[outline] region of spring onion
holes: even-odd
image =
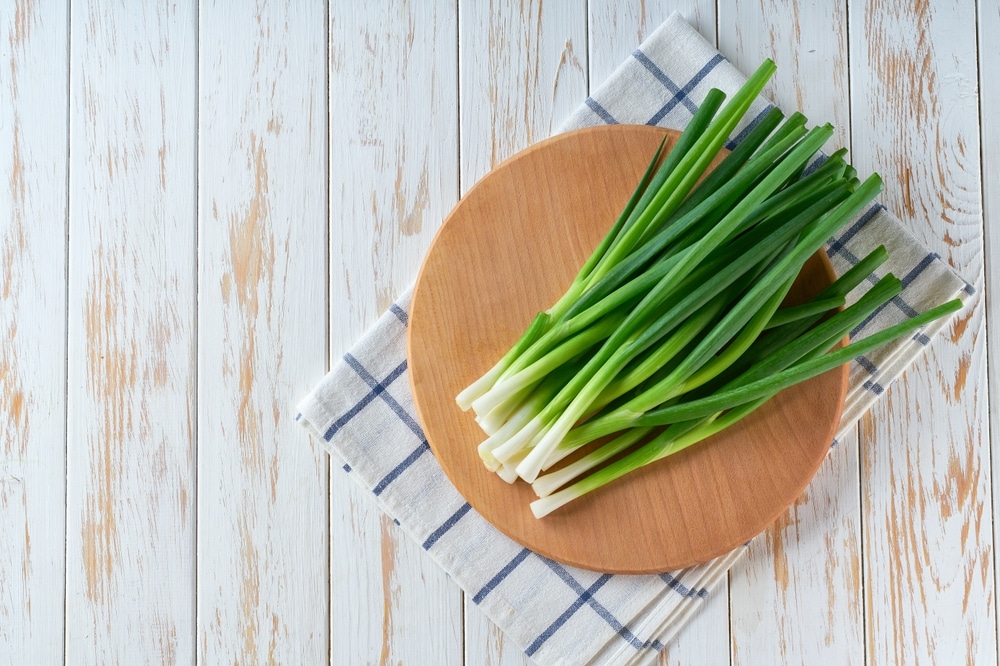
[[[472,409],[487,436],[477,449],[486,467],[511,483],[523,478],[539,496],[531,510],[539,517],[640,467],[687,448],[746,417],[783,389],[829,370],[955,310],[959,301],[949,302],[871,336],[836,348],[845,335],[900,292],[901,281],[887,274],[849,307],[846,299],[886,258],[885,248],[878,248],[807,303],[783,307],[786,295],[805,262],[837,231],[868,206],[883,186],[876,174],[861,182],[842,149],[825,158],[818,152],[834,133],[829,124],[806,130],[806,118],[797,112],[785,120],[779,110],[770,109],[711,173],[704,173],[776,69],[766,60],[727,104],[721,91],[711,90],[669,153],[660,144],[624,209],[565,292],[547,311],[538,313],[517,342],[494,366],[455,398],[461,409]]]

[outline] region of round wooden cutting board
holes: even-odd
[[[460,492],[480,514],[515,541],[555,561],[610,573],[647,573],[674,570],[707,561],[748,541],[778,517],[804,489],[829,449],[842,410],[847,384],[846,366],[785,391],[735,427],[682,452],[651,465],[536,520],[528,506],[535,496],[526,483],[508,484],[484,467],[475,448],[485,437],[470,412],[462,412],[453,398],[497,361],[522,332],[535,314],[553,304],[620,212],[665,133],[670,146],[678,134],[647,126],[606,126],[567,133],[542,142],[508,160],[477,184],[446,219],[423,264],[412,298],[408,336],[409,374],[419,418],[435,456]],[[822,252],[808,262],[788,300],[802,300],[830,283],[832,272]]]

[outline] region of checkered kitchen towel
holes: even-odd
[[[416,417],[406,374],[405,342],[409,292],[393,306],[300,405],[301,420],[339,460],[352,479],[369,489],[383,510],[428,552],[496,624],[534,660],[543,664],[617,664],[650,662],[701,604],[745,548],[687,570],[637,576],[601,574],[568,567],[529,551],[499,533],[473,510],[450,483],[433,457]],[[564,130],[605,123],[655,124],[679,129],[686,125],[705,93],[714,86],[732,95],[745,78],[676,14],[655,32],[571,118]],[[881,205],[874,205],[830,240],[827,250],[838,272],[843,272],[880,243],[886,245],[892,260],[880,270],[901,276],[905,291],[852,333],[861,337],[949,299],[973,293],[970,287],[916,240]],[[911,338],[853,362],[842,427],[850,427],[919,353],[945,322],[940,321]],[[762,99],[749,112],[750,121],[730,138],[733,146],[770,105]]]

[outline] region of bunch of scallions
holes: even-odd
[[[901,281],[889,273],[847,308],[844,299],[888,257],[881,246],[804,305],[782,308],[782,302],[804,263],[842,226],[862,211],[882,189],[877,174],[861,182],[841,150],[824,159],[817,153],[834,132],[830,124],[806,130],[806,118],[797,113],[785,119],[777,109],[768,111],[711,173],[704,173],[776,68],[767,60],[723,108],[724,93],[711,90],[676,143],[664,157],[662,143],[623,211],[559,301],[534,318],[521,337],[494,367],[457,396],[459,406],[474,410],[487,437],[477,449],[486,466],[509,482],[524,479],[540,497],[530,506],[537,518],[640,467],[677,452],[741,420],[781,390],[825,372],[960,308],[960,301],[952,301],[838,349],[844,336],[901,291]],[[581,447],[612,436],[562,468],[553,466]]]

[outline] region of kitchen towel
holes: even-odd
[[[690,569],[650,575],[611,575],[576,569],[535,554],[501,534],[471,508],[447,478],[432,453],[417,420],[408,381],[405,348],[409,295],[407,290],[299,405],[299,418],[354,480],[370,491],[378,505],[446,571],[481,610],[538,664],[627,664],[651,662],[705,600],[746,547]],[[563,131],[605,123],[649,124],[683,129],[709,88],[718,88],[732,96],[746,78],[676,13],[657,29],[570,118]],[[880,244],[886,245],[891,258],[869,282],[889,271],[901,278],[904,291],[851,333],[861,338],[949,299],[971,295],[972,288],[914,238],[881,205],[875,204],[840,231],[826,247],[838,275]],[[947,321],[940,320],[908,338],[851,362],[849,390],[840,428],[850,428],[897,376],[913,361]],[[770,107],[769,102],[759,99],[729,140],[731,148]]]

